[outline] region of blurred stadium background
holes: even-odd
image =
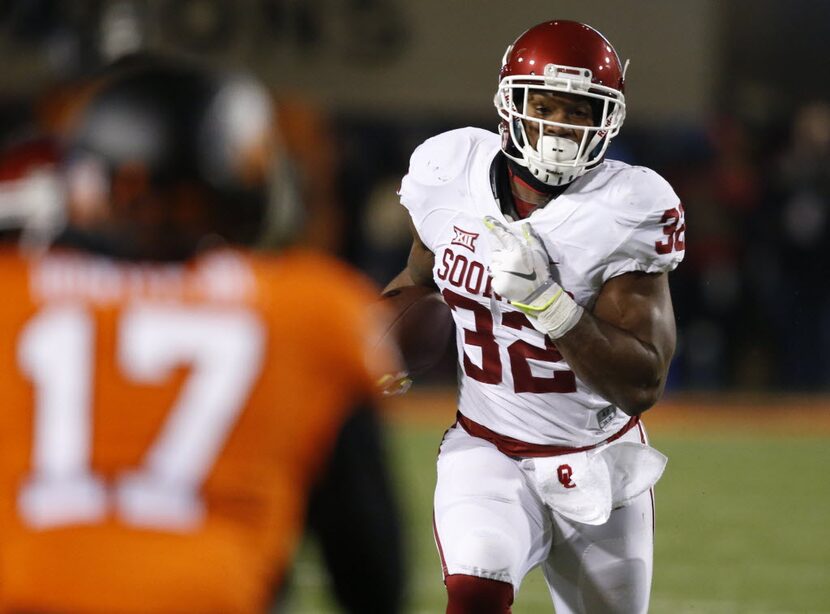
[[[670,456],[670,466],[658,489],[658,530],[652,612],[755,613],[830,612],[830,408],[830,40],[830,2],[823,0],[715,0],[602,2],[417,0],[1,0],[0,5],[0,205],[24,197],[39,205],[59,198],[59,186],[51,182],[56,156],[50,139],[79,83],[111,60],[138,49],[196,56],[223,66],[248,66],[266,80],[280,103],[284,137],[308,211],[302,241],[341,254],[382,284],[402,268],[408,249],[407,219],[394,194],[413,148],[431,134],[468,124],[495,129],[497,119],[491,104],[504,47],[527,27],[550,17],[582,20],[600,29],[631,62],[627,81],[628,119],[609,156],[652,167],[668,178],[684,201],[689,219],[687,259],[671,279],[680,338],[665,401],[646,416],[654,444]],[[389,410],[390,438],[409,537],[410,611],[441,612],[442,590],[430,526],[435,454],[442,430],[454,419],[452,355]],[[288,609],[293,613],[333,612],[312,544],[307,544],[296,567]],[[551,610],[541,575],[532,575],[516,601],[516,614]]]

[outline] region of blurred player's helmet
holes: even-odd
[[[508,157],[527,169],[539,180],[548,185],[557,186],[569,183],[600,163],[612,138],[618,134],[625,116],[624,87],[624,69],[616,52],[604,36],[590,26],[572,21],[550,21],[531,27],[506,49],[500,72],[500,80],[494,103],[501,118],[502,149]],[[580,95],[588,98],[593,110],[594,128],[543,120],[529,116],[527,110],[528,92],[537,90]],[[556,126],[583,133],[581,142],[576,143],[568,139],[544,133],[545,126]],[[537,122],[540,136],[535,148],[529,142],[525,122]]]
[[[176,260],[191,257],[201,246],[219,242],[251,245],[262,231],[269,200],[274,156],[275,116],[268,91],[248,75],[226,74],[170,60],[150,62],[140,62],[110,73],[84,103],[68,133],[66,171],[69,226],[66,234],[70,241],[118,257],[158,260]]]

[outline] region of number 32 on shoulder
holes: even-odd
[[[685,251],[685,232],[686,228],[685,219],[685,210],[682,203],[678,203],[676,208],[667,209],[663,214],[661,218],[661,224],[663,224],[663,233],[667,238],[655,242],[655,249],[658,254],[668,254],[674,251]]]

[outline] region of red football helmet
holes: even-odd
[[[532,172],[535,177],[544,183],[555,186],[567,184],[600,163],[611,139],[617,135],[625,118],[624,83],[625,71],[615,50],[603,35],[589,26],[578,22],[560,20],[541,23],[529,29],[507,48],[502,63],[499,86],[494,102],[501,119],[502,149],[506,155]],[[594,110],[593,127],[586,127],[539,119],[528,114],[527,103],[530,92],[539,90],[585,96]],[[546,125],[575,131],[583,137],[579,143],[545,132]],[[532,122],[538,125],[539,138],[534,148],[527,136],[527,125]]]

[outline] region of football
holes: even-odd
[[[452,315],[450,309],[436,290],[422,286],[413,285],[396,288],[385,293],[382,299],[389,312],[390,322],[384,336],[390,336],[399,348],[410,376],[416,376],[425,372],[436,365],[443,357],[453,333],[454,327]]]

